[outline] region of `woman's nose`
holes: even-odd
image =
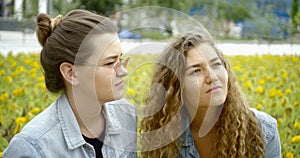
[[[120,68],[116,70],[116,76],[119,77],[123,77],[128,75],[128,71],[122,64]]]
[[[206,78],[205,79],[206,83],[210,84],[211,83],[216,81],[217,80],[217,76],[215,72],[211,69],[209,68],[206,73]]]
[[[123,62],[121,61],[117,63],[114,67],[115,73],[116,71],[116,76],[119,77],[123,77],[128,75],[128,72],[126,68],[127,67],[129,62],[129,58],[128,58]]]

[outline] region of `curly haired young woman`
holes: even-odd
[[[158,59],[152,80],[151,92],[147,100],[144,117],[141,123],[141,152],[142,157],[156,157],[213,158],[217,157],[220,158],[252,158],[256,157],[277,158],[281,158],[281,149],[279,136],[275,119],[266,113],[258,111],[249,107],[244,96],[240,91],[237,85],[235,76],[231,70],[228,62],[216,45],[212,37],[204,31],[201,33],[188,33],[178,38],[167,47],[162,53]]]

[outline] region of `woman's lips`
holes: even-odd
[[[218,89],[222,87],[220,86],[216,86],[212,88],[205,92],[208,93],[209,93]]]
[[[124,83],[123,80],[121,81],[114,85],[117,86],[123,86]]]

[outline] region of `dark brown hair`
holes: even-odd
[[[65,89],[65,87],[62,76],[59,69],[61,63],[68,62],[74,64],[75,60],[83,41],[89,33],[97,28],[98,30],[97,35],[103,33],[116,33],[117,29],[111,21],[106,17],[101,16],[85,10],[73,10],[63,17],[60,15],[53,19],[47,14],[43,14],[38,15],[37,19],[37,23],[38,27],[36,31],[39,43],[43,46],[40,57],[40,61],[43,68],[44,72],[45,81],[47,89],[52,92],[58,92]],[[87,58],[90,54],[85,55],[80,55]],[[84,51],[80,51],[80,54],[85,53]]]

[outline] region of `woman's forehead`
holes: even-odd
[[[119,56],[121,52],[121,47],[119,38],[112,34],[105,34],[107,35],[96,37],[96,38],[93,42],[92,46],[93,48],[92,52],[93,52],[92,58],[94,59],[101,60],[105,59],[111,56]]]
[[[96,35],[90,36],[89,40],[84,43],[86,45],[82,46],[85,48],[80,51],[84,51],[83,53],[84,55],[87,51],[89,55],[87,62],[93,63],[97,63],[102,60],[109,57],[110,56],[119,56],[121,53],[121,46],[120,41],[117,35],[115,34],[103,34],[99,35]]]
[[[187,55],[186,57],[188,62],[191,61],[197,60],[201,60],[205,61],[213,59],[217,57],[218,57],[218,56],[215,50],[211,45],[207,43],[202,43],[204,44],[200,44],[195,47],[191,48],[187,53]]]

